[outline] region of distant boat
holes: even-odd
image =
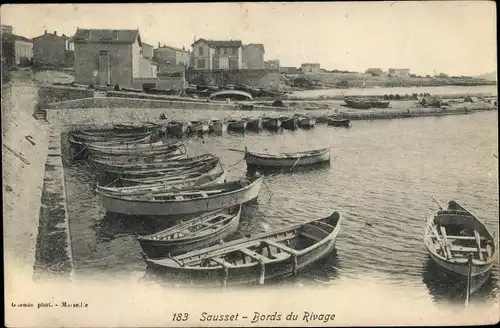
[[[281,126],[285,129],[292,130],[296,130],[298,127],[297,120],[298,119],[294,116],[290,117],[282,117],[278,118],[281,120]]]
[[[260,130],[262,127],[262,119],[260,118],[254,118],[256,119],[248,118],[243,119],[246,120],[246,126],[248,130],[255,131],[260,131]]]
[[[372,107],[372,103],[369,101],[362,100],[354,98],[346,97],[344,99],[348,107],[355,109],[369,109]]]
[[[328,124],[329,126],[342,127],[349,127],[350,125],[350,119],[344,118],[329,118],[328,120]]]
[[[205,133],[209,131],[209,126],[207,122],[197,121],[191,121],[188,127],[188,132],[191,133]]]
[[[280,119],[279,118],[265,117],[263,118],[262,119],[262,124],[263,128],[271,130],[277,130],[281,127],[282,123]]]
[[[201,215],[192,219],[151,235],[138,237],[137,239],[143,251],[148,258],[159,258],[177,255],[211,246],[228,236],[236,232],[238,227],[240,219],[242,204]]]
[[[216,119],[212,119],[209,123],[209,131],[215,133],[221,133],[226,131],[227,129],[227,125],[224,121]]]
[[[371,106],[375,108],[388,108],[390,104],[390,101],[374,100],[375,101],[371,101]]]
[[[305,129],[309,129],[315,126],[316,122],[316,119],[309,117],[304,116],[296,115],[297,119],[297,125],[301,128]]]
[[[322,148],[313,150],[289,153],[279,153],[275,154],[269,153],[251,152],[246,149],[245,156],[245,160],[248,166],[265,167],[278,167],[287,168],[301,166],[311,165],[328,162],[330,161],[330,152],[329,148]]]
[[[224,90],[222,91],[218,91],[211,94],[210,97],[211,100],[224,100],[228,99],[235,100],[252,100],[253,98],[251,94],[250,93],[238,90]]]
[[[424,242],[430,256],[434,262],[444,269],[466,277],[469,275],[468,255],[472,255],[471,277],[481,275],[491,270],[494,262],[498,257],[494,238],[485,225],[476,217],[463,207],[453,200],[448,202],[446,206],[441,206],[441,208],[436,214],[429,217],[426,226],[424,236]]]
[[[220,285],[236,285],[257,282],[264,284],[266,280],[291,274],[295,275],[305,268],[332,253],[335,249],[336,239],[340,229],[342,218],[339,212],[334,212],[329,216],[324,218],[312,220],[275,230],[241,238],[224,243],[193,251],[173,257],[158,259],[145,259],[148,271],[158,276],[163,275],[175,281],[188,281],[193,284],[200,286],[213,283]]]
[[[241,119],[239,120],[233,119],[231,119],[227,121],[227,130],[230,131],[243,131],[246,129],[247,123],[246,121]]]
[[[190,125],[182,122],[171,121],[167,123],[167,133],[171,134],[175,136],[180,136],[187,132],[188,125],[189,126]]]

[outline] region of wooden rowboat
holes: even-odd
[[[251,131],[255,131],[257,132],[261,130],[262,126],[262,119],[260,118],[254,118],[256,119],[248,118],[244,118],[244,119],[246,122],[246,128]]]
[[[345,97],[344,100],[346,103],[348,107],[355,109],[369,109],[372,107],[372,103],[369,101],[361,100],[363,99],[351,98]]]
[[[265,117],[263,118],[262,119],[262,124],[263,128],[270,130],[277,130],[281,127],[282,123],[280,119],[278,118],[269,117]]]
[[[270,279],[291,274],[295,275],[308,266],[332,253],[335,249],[335,242],[340,229],[342,218],[337,211],[328,217],[314,220],[273,231],[243,238],[168,258],[158,259],[146,259],[149,272],[169,278],[176,282],[182,280],[189,283],[201,286],[214,283],[220,285],[234,285],[258,282],[261,284]]]
[[[330,148],[322,148],[320,149],[290,153],[280,153],[276,154],[253,152],[246,150],[245,159],[247,166],[264,167],[279,167],[286,168],[311,165],[328,162],[330,161]]]
[[[213,133],[222,133],[226,131],[227,129],[227,125],[224,121],[216,119],[212,119],[209,123],[209,131]]]
[[[174,189],[181,189],[212,185],[224,183],[226,175],[224,170],[209,170],[205,171],[201,171],[188,173],[180,172],[174,175],[165,175],[155,181],[146,178],[139,182],[131,183],[127,180],[119,179],[109,185],[103,186],[96,186],[99,191],[119,196],[122,195],[133,195],[161,193]]]
[[[186,158],[178,159],[164,158],[148,162],[142,161],[117,161],[112,159],[92,158],[93,162],[100,165],[108,171],[119,173],[131,171],[157,169],[176,167],[185,167],[198,164],[202,162],[205,163],[211,161],[217,158],[212,154],[204,154],[198,156]],[[143,157],[137,157],[140,159]]]
[[[231,119],[227,121],[227,130],[230,131],[243,131],[246,129],[247,123],[245,120],[239,120]]]
[[[372,107],[377,108],[388,108],[390,104],[390,101],[374,100],[371,102]]]
[[[181,122],[172,121],[168,123],[166,128],[168,133],[174,136],[181,136],[185,133],[187,132],[188,124]]]
[[[241,214],[242,204],[236,206],[208,213],[179,224],[170,228],[150,235],[139,237],[137,239],[143,251],[148,258],[159,258],[178,255],[213,245],[217,243],[221,240],[237,231]]]
[[[287,117],[280,117],[281,122],[281,126],[285,129],[292,130],[296,130],[298,127],[297,117],[295,116],[289,118]]]
[[[344,118],[346,119],[336,118],[328,118],[328,124],[329,126],[342,127],[350,127],[350,119]]]
[[[316,119],[309,117],[296,115],[297,119],[297,123],[298,127],[305,129],[309,129],[314,127],[316,123]]]
[[[442,268],[462,276],[468,276],[469,272],[468,256],[472,255],[471,277],[487,273],[491,268],[497,256],[497,249],[494,238],[488,230],[484,223],[480,221],[477,217],[456,202],[452,200],[440,209],[436,214],[429,217],[425,228],[424,241],[426,247],[432,260]]]
[[[209,131],[209,126],[207,122],[197,121],[191,121],[187,129],[187,132],[190,133],[205,133]]]
[[[122,145],[114,145],[102,146],[94,144],[87,144],[88,148],[91,153],[115,156],[118,155],[131,155],[136,154],[147,155],[161,153],[171,153],[178,150],[181,153],[186,153],[186,146],[182,143],[164,143],[158,144],[151,143],[153,144],[144,144]]]
[[[191,214],[206,212],[246,203],[257,198],[263,181],[263,177],[251,179],[245,179],[212,186],[207,186],[189,189],[181,189],[161,194],[134,196],[117,196],[111,195],[97,191],[98,194],[104,207],[109,212],[119,213],[128,215],[149,216],[169,216]]]

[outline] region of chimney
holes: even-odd
[[[45,30],[44,34],[47,34],[47,30]]]
[[[54,35],[57,35],[57,31],[54,31]]]
[[[160,48],[160,42],[158,42],[158,48]]]
[[[185,50],[185,46],[183,46],[183,50]]]

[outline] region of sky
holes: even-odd
[[[265,47],[265,60],[280,59],[280,65],[299,67],[301,63],[312,62],[320,63],[322,68],[364,72],[368,68],[408,68],[416,74],[476,75],[496,71],[496,9],[493,1],[427,1],[411,2],[380,2],[234,3],[113,4],[14,4],[1,6],[2,25],[12,25],[16,34],[31,38],[43,34],[45,30],[73,35],[77,27],[84,28],[139,29],[143,41],[155,46],[159,43],[191,49],[194,38],[221,40],[242,40],[244,44],[261,42]]]

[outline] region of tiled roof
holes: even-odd
[[[232,48],[237,47],[241,47],[242,45],[242,41],[240,40],[232,40],[222,41],[214,40],[198,39],[197,41],[192,44],[192,46],[197,43],[200,42],[204,42],[208,44],[210,46],[215,48],[226,47]]]
[[[258,44],[252,43],[247,45],[246,44],[245,48],[251,46],[253,46],[261,49],[262,52],[265,53],[265,49],[263,44]]]
[[[164,48],[168,48],[173,50],[175,51],[184,52],[188,52],[188,50],[183,49],[171,46],[165,45],[155,49],[156,50]]]
[[[32,39],[34,40],[44,37],[49,36],[58,38],[62,38],[66,40],[72,39],[71,38],[63,34],[64,35],[57,35],[49,33],[45,33],[47,34],[43,34]]]
[[[117,43],[130,44],[134,43],[137,38],[139,39],[139,44],[142,45],[140,35],[138,30],[129,30],[97,29],[80,29],[78,28],[73,38],[75,43],[89,43],[87,42],[96,43],[104,42],[107,43]],[[113,37],[116,31],[116,38]]]
[[[33,42],[33,40],[25,37],[13,34],[7,33],[2,33],[2,40],[17,41],[29,42]]]

